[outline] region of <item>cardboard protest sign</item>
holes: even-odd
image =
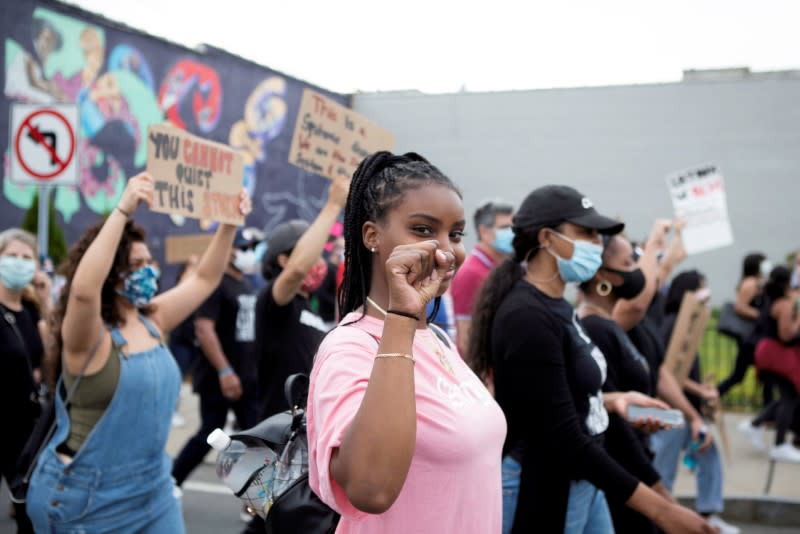
[[[167,264],[177,264],[184,263],[193,255],[202,255],[210,244],[213,234],[209,233],[205,234],[196,234],[169,236],[165,237],[165,260]]]
[[[673,373],[679,384],[683,384],[688,376],[695,359],[699,345],[710,317],[710,309],[704,303],[697,300],[694,292],[687,292],[684,296],[668,346],[664,362],[665,368]]]
[[[289,155],[289,162],[309,172],[315,173],[332,179],[339,175],[350,177],[363,159],[370,154],[382,150],[391,150],[394,144],[394,136],[388,131],[380,127],[363,116],[312,90],[305,88],[298,114]]]
[[[726,196],[722,174],[715,165],[706,165],[701,167],[691,168],[671,174],[666,178],[676,215],[687,221],[682,235],[685,248],[689,255],[727,246],[733,244],[733,236],[728,214]]]
[[[166,125],[151,125],[148,132],[148,147],[147,170],[155,179],[155,199],[152,211],[239,225],[245,221],[239,210],[240,196],[243,187],[244,165],[242,156],[228,146],[199,138],[179,129]]]

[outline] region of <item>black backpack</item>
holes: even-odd
[[[307,464],[305,469],[288,483],[285,490],[276,497],[265,518],[265,533],[270,534],[278,534],[290,532],[300,532],[310,534],[330,534],[335,531],[340,516],[318,498],[309,486]],[[285,393],[292,410],[273,415],[255,426],[230,437],[254,446],[265,445],[281,455],[286,451],[292,451],[285,456],[296,457],[298,454],[308,460],[308,451],[305,410],[308,396],[309,380],[306,375],[297,373],[288,377],[285,383]],[[245,493],[244,489],[237,496]]]

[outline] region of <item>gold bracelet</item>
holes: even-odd
[[[412,354],[400,353],[382,353],[375,356],[376,359],[381,358],[401,358],[409,360],[415,365],[415,359]]]

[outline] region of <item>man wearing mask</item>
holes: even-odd
[[[256,262],[254,248],[258,241],[245,235],[240,227],[236,233],[229,265],[219,286],[197,311],[194,324],[196,337],[204,356],[198,363],[193,375],[194,388],[200,397],[201,428],[187,443],[176,459],[173,468],[173,475],[179,487],[202,460],[210,448],[205,439],[216,428],[224,428],[229,409],[233,409],[240,427],[248,428],[258,423],[257,385],[253,362],[253,345],[255,338],[255,309],[256,297],[244,274],[252,270]]]
[[[462,355],[466,354],[474,302],[485,279],[493,268],[512,252],[512,243],[514,235],[512,229],[513,205],[497,200],[483,202],[477,209],[473,217],[478,241],[470,255],[458,271],[451,285],[451,292],[456,323],[458,349]]]
[[[296,372],[310,375],[314,356],[319,344],[329,328],[320,316],[312,311],[309,296],[320,288],[327,276],[329,267],[322,254],[333,226],[346,203],[350,184],[349,177],[339,176],[331,182],[326,203],[312,224],[297,219],[282,223],[271,232],[262,266],[266,287],[260,291],[256,305],[256,330],[255,353],[257,359],[260,399],[260,420],[291,408],[285,398],[284,385],[287,378]],[[264,521],[256,515],[246,529],[245,534],[264,532]]]

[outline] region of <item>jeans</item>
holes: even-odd
[[[722,513],[724,507],[723,496],[723,475],[719,452],[715,443],[704,453],[688,450],[691,439],[691,429],[687,426],[659,431],[651,436],[651,446],[655,454],[653,466],[660,475],[665,486],[671,491],[675,480],[681,451],[686,450],[688,454],[693,455],[696,462],[696,469],[695,473],[697,485],[696,509],[699,513],[706,514]]]
[[[609,509],[604,493],[589,482],[584,480],[571,482],[564,534],[614,534],[614,528]]]
[[[521,470],[520,464],[510,456],[506,456],[502,462],[502,534],[510,534],[513,526],[514,518],[519,494]]]

